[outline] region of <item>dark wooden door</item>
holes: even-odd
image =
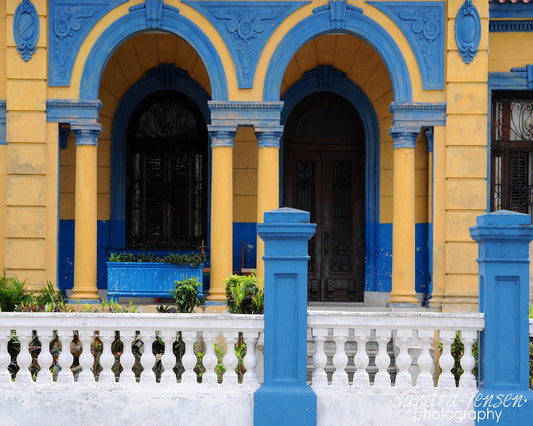
[[[313,222],[317,223],[317,232],[309,244],[310,251],[308,294],[310,301],[352,302],[364,300],[364,208],[365,204],[364,185],[364,134],[361,123],[356,111],[349,103],[339,96],[322,93],[307,98],[297,106],[288,121],[284,138],[285,153],[284,160],[284,205],[309,211]]]

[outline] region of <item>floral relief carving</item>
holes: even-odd
[[[259,1],[226,1],[222,3],[217,1],[195,1],[187,0],[183,2],[194,8],[204,15],[215,27],[224,40],[232,56],[237,73],[239,88],[251,88],[258,60],[261,53],[268,39],[281,22],[293,12],[308,3],[307,1],[279,1],[275,2]]]
[[[444,2],[389,2],[375,1],[370,3],[384,13],[398,25],[409,42],[417,59],[425,89],[442,89],[444,84]]]

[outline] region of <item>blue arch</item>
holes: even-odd
[[[83,70],[80,88],[80,99],[97,99],[98,95],[101,77],[108,60],[121,43],[131,37],[147,30],[145,9],[132,11],[117,20],[106,29],[93,46],[89,54]],[[161,12],[161,30],[167,31],[177,35],[187,41],[196,51],[205,64],[211,84],[213,100],[228,100],[228,94],[226,78],[221,60],[214,46],[206,35],[194,23],[182,16],[175,10],[163,8]]]
[[[350,102],[358,112],[365,130],[365,277],[365,291],[376,289],[375,281],[378,276],[378,235],[379,213],[379,176],[380,154],[380,135],[379,122],[372,103],[361,88],[346,77],[346,74],[327,66],[319,66],[318,69],[305,73],[303,78],[290,87],[283,96],[284,106],[281,118],[282,123],[285,124],[293,109],[301,100],[310,95],[319,92],[330,92],[341,96]],[[328,73],[328,79],[321,78],[321,73]],[[328,84],[324,85],[325,80]]]
[[[126,138],[129,121],[132,114],[141,101],[152,93],[162,90],[173,90],[186,95],[198,106],[206,122],[210,123],[210,112],[208,106],[209,94],[196,81],[189,77],[187,72],[174,67],[174,64],[165,64],[147,72],[146,76],[134,84],[125,94],[118,107],[113,120],[112,134],[111,211],[111,249],[123,249],[125,245],[125,217],[126,195]]]
[[[290,61],[301,47],[310,40],[325,34],[342,32],[355,35],[371,45],[381,57],[388,70],[392,83],[395,102],[412,102],[412,92],[411,81],[407,65],[400,50],[392,38],[385,29],[369,18],[365,16],[360,12],[348,9],[346,13],[345,29],[332,28],[329,10],[318,11],[294,26],[285,36],[276,49],[270,61],[266,75],[263,97],[265,101],[274,101],[279,99],[283,75]]]

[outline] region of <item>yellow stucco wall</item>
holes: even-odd
[[[435,141],[435,154],[439,156],[435,160],[435,192],[445,199],[435,200],[438,205],[434,213],[434,236],[440,245],[434,256],[434,271],[444,271],[444,277],[440,276],[436,277],[439,290],[444,284],[444,297],[433,304],[438,308],[441,301],[443,311],[460,310],[477,310],[478,283],[476,258],[477,254],[477,245],[470,239],[468,227],[475,224],[475,217],[485,212],[487,201],[487,112],[488,48],[488,1],[474,1],[481,19],[482,35],[478,53],[470,64],[464,63],[457,51],[457,47],[454,37],[448,37],[447,46],[447,88],[446,92],[447,112],[447,126],[445,135],[439,134]],[[455,17],[463,2],[456,0],[448,1],[448,35],[454,34]]]
[[[24,62],[17,51],[12,32],[14,13],[19,3],[11,0],[0,6],[0,16],[7,12],[7,19],[2,21],[6,30],[0,38],[0,46],[5,46],[0,62],[5,65],[5,71],[0,71],[0,80],[7,79],[5,85],[0,81],[0,91],[5,97],[8,117],[6,128],[7,147],[2,147],[0,157],[0,182],[6,185],[0,196],[0,232],[4,241],[0,241],[0,264],[10,276],[15,274],[21,279],[26,280],[30,288],[43,284],[48,280],[55,282],[56,267],[57,209],[57,130],[46,124],[45,103],[47,96],[47,23],[46,19],[47,2],[43,0],[33,2],[39,16],[40,32],[36,51],[30,61]]]
[[[404,56],[412,79],[414,102],[447,102],[447,126],[435,128],[434,197],[434,286],[440,294],[440,304],[446,310],[455,310],[459,306],[475,309],[477,289],[476,247],[468,235],[468,228],[486,208],[487,120],[487,71],[505,71],[533,62],[528,33],[491,33],[489,58],[488,5],[487,0],[473,0],[482,19],[482,37],[479,53],[471,64],[465,64],[459,56],[453,35],[456,14],[464,0],[446,1],[447,25],[445,90],[424,91],[415,57],[404,35],[388,17],[373,6],[358,0],[349,1],[363,9],[366,16],[374,20],[389,32]],[[127,13],[130,7],[145,0],[132,0],[118,6],[103,17],[90,32],[83,44],[75,63],[70,87],[47,87],[47,0],[32,0],[40,16],[40,36],[37,50],[31,61],[24,63],[16,50],[12,34],[13,14],[20,0],[8,0],[0,2],[0,99],[7,100],[7,147],[0,147],[0,185],[6,189],[0,192],[0,266],[35,285],[55,280],[57,221],[57,124],[46,124],[45,103],[46,98],[78,99],[81,76],[86,58],[97,39],[108,26]],[[336,34],[319,37],[303,46],[286,68],[281,89],[282,94],[308,71],[319,65],[332,65],[361,87],[374,105],[380,126],[380,223],[392,222],[393,149],[388,130],[393,121],[388,106],[394,100],[388,71],[378,53],[369,45],[353,36]],[[98,220],[110,219],[111,135],[114,113],[125,92],[149,70],[161,63],[173,63],[184,70],[210,93],[211,87],[205,66],[192,47],[178,36],[156,33],[134,36],[122,44],[110,58],[102,77],[99,96],[103,103],[100,119],[104,129],[99,139],[97,162]],[[238,89],[233,61],[221,37],[205,17],[187,5],[174,0],[165,3],[178,7],[182,15],[200,27],[217,48],[227,77],[230,100],[262,100],[266,71],[271,57],[278,44],[294,25],[311,14],[314,8],[327,4],[327,0],[316,0],[298,10],[281,23],[267,43],[260,57],[252,89]],[[257,141],[252,129],[243,127],[238,130],[234,143],[233,200],[235,222],[255,222],[257,214]],[[74,219],[75,141],[71,133],[66,150],[60,151],[60,219]],[[416,180],[416,223],[430,221],[428,194],[428,161],[426,144],[422,134],[417,141],[415,158]]]
[[[512,67],[523,67],[533,62],[533,51],[531,47],[532,40],[531,33],[525,32],[513,32],[511,33],[490,33],[489,39],[490,51],[488,66],[488,72],[509,72]]]

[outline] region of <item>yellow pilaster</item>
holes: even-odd
[[[225,301],[225,289],[222,282],[232,274],[233,254],[233,142],[235,131],[216,131],[211,133],[212,159],[211,204],[211,263],[210,286],[208,301],[215,302]]]
[[[393,251],[392,288],[389,303],[394,304],[418,304],[415,291],[415,144],[418,133],[391,130],[394,143],[393,197]]]
[[[0,9],[0,28],[3,33],[0,37],[0,99],[6,99],[6,140],[9,145],[0,147],[0,266],[5,269],[8,275],[17,275],[18,279],[25,280],[29,289],[35,289],[42,286],[47,278],[45,272],[47,265],[45,216],[49,208],[47,201],[46,157],[47,153],[46,140],[47,136],[46,115],[47,67],[47,37],[46,24],[47,2],[33,2],[39,17],[39,34],[35,51],[31,56],[23,59],[17,49],[13,30],[14,14],[20,2],[14,1],[4,1]],[[35,34],[37,28],[30,25],[27,30]]]
[[[257,223],[262,223],[264,212],[279,208],[279,142],[282,132],[263,131],[257,132],[258,146],[258,170]],[[256,274],[260,279],[264,281],[264,263],[262,258],[264,254],[264,243],[258,236],[257,241],[257,259]]]
[[[99,299],[97,292],[97,138],[101,130],[101,126],[97,124],[80,126],[72,125],[72,129],[76,137],[76,172],[75,195],[75,247],[74,270],[74,285],[72,299]]]
[[[442,311],[477,311],[478,305],[477,246],[470,237],[468,227],[475,225],[475,217],[486,212],[487,204],[487,155],[488,55],[488,45],[489,33],[488,28],[489,2],[482,0],[472,0],[480,16],[481,39],[478,51],[471,62],[465,63],[458,51],[453,30],[449,32],[447,46],[447,78],[446,87],[447,121],[444,171],[446,179],[445,183],[444,264],[444,297],[442,304]],[[463,2],[456,1],[448,3],[448,29],[454,29],[455,19]]]

